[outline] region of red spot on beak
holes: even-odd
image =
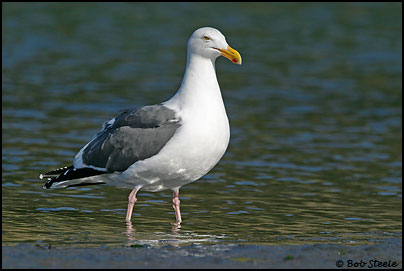
[[[237,59],[232,59],[232,60],[235,64],[237,61]]]

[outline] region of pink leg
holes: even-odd
[[[138,188],[134,188],[136,189],[133,189],[129,196],[128,201],[128,207],[126,216],[126,220],[127,222],[131,221],[132,214],[134,205],[137,200],[136,195],[138,191]]]
[[[180,224],[182,222],[181,218],[180,207],[180,201],[178,196],[179,194],[179,189],[175,189],[177,190],[173,190],[173,208],[175,212],[176,218],[176,224]]]

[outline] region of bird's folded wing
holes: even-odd
[[[176,130],[181,126],[180,121],[176,116],[176,112],[160,104],[156,105],[146,106],[136,109],[124,111],[120,115],[104,124],[102,129],[91,142],[84,146],[80,152],[76,155],[74,163],[75,167],[79,168],[84,167],[91,167],[109,172],[122,172],[137,161],[146,159],[155,155],[160,151],[173,136]]]

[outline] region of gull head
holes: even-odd
[[[220,31],[214,28],[210,27],[205,27],[195,30],[188,41],[188,54],[194,54],[202,57],[211,59],[213,62],[218,56],[223,56],[227,58],[234,63],[241,65],[242,59],[239,53],[228,45],[224,36]]]

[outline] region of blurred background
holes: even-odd
[[[135,244],[240,243],[263,244],[333,243],[359,244],[379,242],[387,238],[402,238],[402,3],[2,3],[2,245],[12,245],[23,242],[77,247],[118,246]],[[171,191],[156,193],[140,192],[134,209],[133,230],[128,231],[124,221],[129,191],[107,186],[94,186],[45,191],[39,173],[71,164],[75,155],[99,130],[103,122],[115,116],[122,109],[158,103],[169,99],[180,86],[186,63],[186,42],[194,30],[204,26],[216,27],[225,35],[228,43],[242,54],[243,66],[234,65],[225,58],[217,59],[216,69],[231,127],[231,143],[221,162],[205,177],[182,188],[180,193],[183,222],[181,229],[173,229],[170,224],[175,219],[171,204]]]

